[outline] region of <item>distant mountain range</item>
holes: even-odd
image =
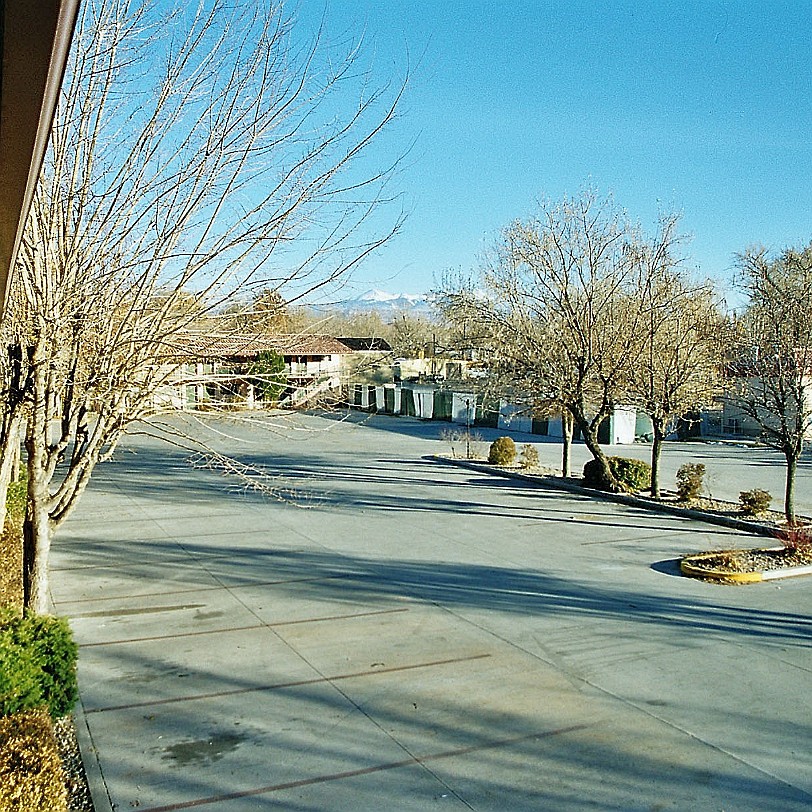
[[[375,289],[372,289],[355,298],[341,301],[335,304],[334,308],[346,313],[374,311],[384,315],[405,311],[413,315],[430,314],[431,310],[427,297],[423,295],[400,293],[391,293]]]

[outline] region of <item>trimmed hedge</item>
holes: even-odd
[[[70,712],[78,696],[76,673],[77,648],[67,621],[63,618],[41,615],[27,615],[21,618],[8,609],[0,612],[0,717],[45,705],[52,718],[56,719]]]
[[[488,459],[489,464],[498,465],[509,465],[514,462],[516,455],[516,448],[514,440],[510,437],[506,436],[502,436],[494,440],[491,444]]]
[[[45,708],[37,710],[30,710],[0,719],[0,812],[68,812],[68,800],[64,775],[51,720]]]
[[[651,466],[646,462],[638,459],[615,456],[609,456],[608,461],[610,470],[615,478],[624,490],[628,492],[636,492],[651,487]],[[601,490],[608,490],[608,484],[603,481],[601,464],[593,458],[586,463],[583,470],[583,481],[586,486]]]

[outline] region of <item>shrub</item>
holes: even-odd
[[[7,492],[6,505],[7,512],[6,517],[16,524],[21,525],[25,515],[27,496],[27,474],[23,471],[19,479],[13,482],[9,483]]]
[[[465,441],[464,433],[460,429],[453,427],[443,427],[438,434],[438,440],[449,443],[453,458],[457,456],[457,444]]]
[[[651,468],[649,464],[641,460],[616,456],[607,457],[611,472],[623,489],[630,492],[638,491],[650,487],[651,481]],[[586,463],[583,470],[583,481],[586,486],[602,490],[607,490],[609,486],[603,479],[601,466],[598,460],[593,459]]]
[[[45,705],[54,720],[70,712],[78,696],[76,673],[77,648],[66,620],[50,616],[30,615],[20,618],[7,609],[0,614],[0,716]]]
[[[0,719],[0,810],[13,812],[68,812],[67,794],[61,762],[51,720],[45,709],[27,711]]]
[[[0,531],[0,606],[10,606],[22,611],[23,595],[22,572],[22,527],[25,514],[27,483],[24,477],[9,484],[6,503],[6,518],[4,527]]]
[[[651,466],[646,462],[641,460],[614,456],[609,458],[612,472],[616,478],[625,489],[634,492],[651,487]]]
[[[516,448],[513,439],[507,436],[502,436],[492,442],[489,450],[488,461],[490,464],[506,466],[512,464],[516,456]]]
[[[32,647],[38,653],[42,666],[42,672],[40,680],[43,698],[47,704],[52,717],[56,719],[69,713],[72,709],[78,697],[77,679],[76,674],[77,647],[66,619],[52,616],[32,615],[26,618]]]
[[[700,463],[686,463],[679,468],[676,475],[677,489],[678,498],[682,501],[689,501],[698,497],[702,491],[704,478],[706,471],[705,465]]]
[[[756,488],[755,489],[740,492],[739,496],[739,500],[742,510],[747,513],[754,516],[766,512],[769,508],[772,501],[772,495],[767,491]]]
[[[594,488],[600,490],[609,490],[609,483],[604,480],[602,468],[597,459],[591,459],[584,465],[583,472],[583,484],[587,487]]]
[[[539,467],[539,457],[538,450],[532,444],[525,444],[522,448],[520,459],[520,466],[524,469],[531,469]]]
[[[5,716],[43,704],[41,688],[39,680],[41,669],[34,651],[20,644],[16,629],[12,626],[0,627],[0,716]]]
[[[804,526],[796,525],[785,530],[782,537],[785,548],[790,551],[807,555],[812,555],[812,528],[808,526]]]

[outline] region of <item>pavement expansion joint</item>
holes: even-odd
[[[579,724],[551,730],[483,742],[477,744],[419,756],[414,756],[391,762],[330,774],[300,779],[236,792],[196,799],[180,803],[147,808],[140,812],[176,812],[180,810],[194,808],[294,789],[419,765],[424,765],[443,760],[461,757],[478,752],[499,749],[524,742],[546,739],[571,733],[586,729],[589,725]]]
[[[289,626],[357,619],[375,616],[401,613],[411,611],[406,607],[325,616],[320,616],[272,622],[262,622],[244,626],[171,633],[167,634],[145,636],[106,641],[101,641],[81,644],[80,648],[89,648],[173,639],[221,634],[255,630],[266,628],[270,629]]]
[[[130,703],[120,705],[86,708],[86,715],[148,707],[219,698],[243,694],[264,692],[360,678],[452,665],[488,658],[493,656],[489,653],[479,653],[474,655],[388,667],[376,667],[372,669],[307,679],[259,685],[207,693]]]
[[[226,590],[230,591],[242,589],[270,586],[283,586],[288,584],[315,583],[352,577],[352,574],[341,573],[333,575],[323,575],[316,577],[306,577],[279,579],[264,581],[247,581],[240,583],[225,584],[221,583],[195,586],[172,590],[172,595]],[[102,602],[116,600],[144,599],[154,597],[166,597],[166,591],[151,592],[111,597],[95,597],[67,600],[54,599],[54,604],[62,607],[92,602]],[[73,618],[80,615],[70,614]]]

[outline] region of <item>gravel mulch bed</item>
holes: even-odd
[[[801,524],[798,542],[784,541],[783,547],[728,550],[722,551],[715,555],[710,550],[710,555],[703,558],[703,566],[713,569],[727,570],[735,573],[760,572],[798,566],[812,566],[812,523],[807,517],[798,517]],[[738,504],[703,497],[694,500],[685,506],[690,509],[755,523],[764,526],[773,527],[777,531],[786,531],[787,525],[784,514],[776,511],[767,511],[756,516],[745,513]],[[670,499],[676,504],[680,504],[673,495]]]
[[[55,722],[54,730],[64,770],[69,799],[69,812],[95,812],[77,740],[73,716],[67,716]]]
[[[751,549],[729,550],[706,554],[702,559],[702,565],[710,569],[723,570],[736,573],[755,572],[760,572],[798,566],[807,566],[812,565],[812,545],[802,548]]]
[[[812,565],[812,518],[798,516],[802,530],[809,534],[805,542],[803,538],[796,544],[787,543],[782,547],[777,546],[780,542],[776,539],[776,548],[760,548],[717,551],[709,551],[710,558],[703,554],[703,566],[727,570],[738,573],[762,571]],[[755,515],[745,512],[738,503],[733,503],[707,497],[701,497],[682,503],[674,492],[663,491],[661,497],[655,500],[645,491],[633,495],[640,499],[697,512],[738,520],[752,525],[754,529],[766,527],[781,531],[786,531],[786,521],[783,512],[768,511]],[[490,466],[486,460],[470,460],[480,465],[491,467],[494,471],[515,472],[542,481],[546,478],[561,478],[561,471],[541,466],[529,468],[522,468],[516,465],[508,466]],[[573,484],[580,484],[578,477],[572,477],[567,480]]]
[[[684,504],[689,508],[728,517],[749,521],[763,525],[774,526],[777,530],[786,528],[786,522],[784,514],[778,511],[766,511],[757,515],[753,515],[744,511],[738,503],[733,503],[706,497],[701,497]],[[663,497],[663,501],[670,501],[675,504],[682,504],[677,499],[675,494],[668,494]],[[809,526],[812,520],[799,516],[798,520],[805,526]]]

